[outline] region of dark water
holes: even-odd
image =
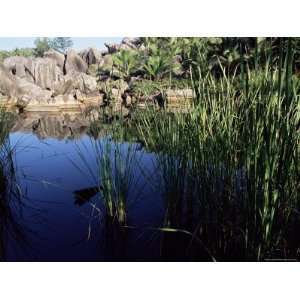
[[[35,116],[20,121],[9,136],[11,145],[15,149],[14,162],[16,173],[16,182],[21,192],[20,199],[12,201],[11,207],[12,213],[10,217],[5,220],[7,230],[2,233],[3,252],[2,259],[9,261],[90,261],[161,260],[160,233],[149,228],[161,227],[163,223],[165,210],[161,194],[154,184],[149,184],[149,178],[145,179],[144,175],[145,169],[155,180],[155,156],[142,150],[140,146],[136,144],[135,161],[133,168],[134,178],[129,189],[128,202],[126,206],[127,216],[126,228],[123,232],[120,239],[107,229],[107,223],[103,201],[99,192],[92,193],[86,201],[77,202],[74,192],[83,189],[96,187],[98,170],[94,145],[96,140],[86,134],[84,125],[75,126],[76,118],[70,121],[70,117],[56,117]],[[106,137],[102,137],[97,140],[98,145],[111,142]],[[120,147],[125,154],[130,145],[125,143]],[[33,128],[39,122],[38,129]]]

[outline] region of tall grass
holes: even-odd
[[[13,161],[14,149],[11,147],[8,134],[13,121],[12,115],[0,107],[0,260],[5,260],[6,256],[6,242],[10,237],[20,242],[23,238],[22,229],[18,219],[17,221],[14,214],[19,210],[21,193],[20,189],[17,183],[15,166]]]
[[[172,191],[165,194],[172,199],[169,205],[174,205],[184,200],[186,196],[177,189],[186,190],[186,181],[180,175],[183,169],[191,185],[187,188],[198,192],[193,197],[198,204],[197,212],[198,216],[193,229],[193,235],[198,237],[217,259],[237,259],[260,260],[277,257],[284,258],[294,258],[299,256],[300,244],[296,237],[296,224],[300,222],[299,211],[299,125],[300,111],[299,90],[300,80],[292,75],[293,57],[293,47],[289,40],[282,47],[278,61],[274,62],[271,51],[266,60],[253,70],[243,59],[238,69],[229,75],[220,62],[219,66],[222,75],[217,78],[209,71],[204,75],[201,71],[202,66],[197,64],[192,72],[191,83],[195,93],[194,106],[187,114],[177,113],[172,114],[152,112],[145,112],[139,118],[137,124],[138,134],[147,147],[167,157],[175,157],[178,164],[174,164],[174,160],[161,160],[160,166],[165,172],[165,182],[172,182]],[[178,222],[169,222],[170,227],[181,228]],[[176,175],[180,176],[181,181],[174,182]]]
[[[87,169],[87,175],[93,179],[93,190],[97,190],[97,200],[93,205],[97,210],[101,212],[101,223],[105,231],[103,243],[109,256],[113,259],[120,259],[126,255],[126,248],[128,231],[131,227],[128,218],[130,206],[134,204],[140,197],[140,188],[138,188],[140,179],[138,175],[138,167],[142,159],[143,152],[140,152],[137,144],[121,143],[112,139],[108,134],[105,138],[99,139],[90,138],[90,153],[86,153],[87,148],[83,149],[79,144],[78,146],[79,162],[83,163],[82,167],[77,163],[74,165],[84,174]],[[114,129],[117,138],[121,138],[123,132],[119,127]],[[100,126],[97,130],[101,131],[106,129]],[[109,134],[114,134],[111,130]]]
[[[226,260],[254,260],[299,258],[300,248],[300,240],[297,233],[300,228],[300,177],[299,168],[300,146],[299,135],[300,113],[300,79],[293,74],[294,60],[294,50],[292,40],[280,40],[279,50],[275,56],[272,47],[268,47],[263,51],[255,51],[254,62],[249,60],[241,53],[240,63],[233,68],[224,65],[217,59],[216,71],[212,72],[203,54],[201,46],[193,45],[190,57],[190,85],[194,93],[193,106],[186,112],[170,112],[149,108],[135,112],[130,123],[123,127],[122,121],[116,128],[122,139],[129,131],[135,135],[135,139],[151,151],[156,153],[158,167],[156,176],[144,175],[152,186],[154,180],[158,180],[158,191],[164,195],[166,212],[164,222],[158,230],[163,232],[166,248],[169,240],[165,238],[170,234],[184,234],[189,240],[188,249],[197,244],[198,253],[192,254],[199,259]],[[116,220],[119,225],[128,225],[126,220],[129,188],[132,184],[135,151],[126,157],[111,141],[106,144],[96,144],[96,153],[98,170],[99,186],[109,220]],[[172,242],[173,248],[183,246]]]
[[[129,200],[129,193],[134,183],[135,179],[133,168],[135,164],[134,160],[136,159],[134,145],[129,145],[126,150],[121,144],[108,142],[100,143],[96,143],[97,159],[97,167],[99,174],[99,187],[101,191],[101,195],[105,204],[107,215],[114,220],[115,220],[121,225],[126,225],[127,207]]]

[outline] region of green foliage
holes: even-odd
[[[146,61],[143,66],[145,71],[148,75],[150,79],[158,79],[170,71],[170,61],[168,57],[164,56],[162,55],[164,54],[157,53],[156,55],[150,56],[146,59]]]
[[[25,239],[23,232],[24,228],[20,223],[20,219],[22,215],[24,202],[21,205],[21,192],[20,187],[17,182],[16,169],[14,155],[15,148],[10,145],[9,133],[14,121],[14,115],[0,107],[0,261],[5,261],[7,258],[7,240],[14,239],[21,244]]]
[[[58,37],[52,39],[44,37],[45,38],[37,38],[34,43],[35,44],[35,48],[17,48],[11,51],[8,51],[4,50],[0,51],[0,61],[2,61],[6,58],[13,56],[19,56],[30,57],[34,56],[37,57],[43,57],[44,53],[47,51],[52,48],[59,51],[64,53],[68,48],[72,47],[73,43],[71,39],[71,38]]]
[[[116,143],[112,144],[103,142],[105,143],[101,145],[99,143],[96,147],[100,160],[98,166],[99,170],[101,190],[101,195],[105,204],[108,216],[117,220],[120,225],[126,225],[128,199],[129,191],[135,179],[133,172],[134,159],[136,159],[134,146],[130,146],[127,150],[122,152],[121,145]]]
[[[9,129],[10,129],[11,121],[11,114],[7,112],[6,111],[5,109],[0,106],[0,146],[2,146],[8,135]]]
[[[136,95],[144,95],[148,96],[153,95],[153,94],[166,88],[168,83],[167,84],[163,84],[163,83],[159,81],[155,81],[149,80],[144,79],[144,80],[134,82],[131,87],[133,91]]]
[[[147,77],[151,80],[156,80],[161,79],[165,75],[169,74],[172,70],[173,58],[172,52],[166,47],[160,47],[159,40],[147,40],[146,43],[147,50],[145,52],[142,59],[142,65]]]
[[[51,48],[52,48],[63,53],[64,53],[70,48],[73,46],[73,42],[71,38],[69,37],[55,37],[52,41],[51,39],[51,44],[50,42]]]
[[[266,49],[262,49],[264,63],[252,70],[249,62],[242,64],[240,73],[228,74],[228,67],[218,60],[221,74],[217,77],[207,68],[207,73],[197,72],[198,77],[193,79],[193,87],[197,89],[195,105],[188,113],[179,113],[169,114],[152,110],[139,114],[134,123],[140,140],[150,150],[159,154],[158,163],[161,176],[159,180],[162,184],[160,190],[164,191],[167,208],[165,228],[187,230],[200,240],[210,258],[221,260],[227,259],[260,260],[272,258],[279,254],[281,258],[296,258],[300,244],[295,238],[297,230],[295,223],[300,221],[299,182],[299,166],[300,148],[299,121],[300,117],[299,94],[299,79],[292,75],[295,51],[291,40],[287,40],[282,46],[279,57],[265,56]],[[196,225],[184,224],[183,209],[187,205],[192,211],[192,215],[197,214]]]
[[[49,38],[43,37],[45,38],[37,38],[34,43],[35,45],[34,51],[34,55],[37,57],[43,57],[44,53],[50,49],[51,47],[51,40]]]
[[[1,51],[0,52],[0,62],[4,60],[6,58],[11,56],[10,53],[12,52],[3,50]]]
[[[299,60],[299,43],[298,39],[252,38],[151,38],[144,39],[145,49],[141,57],[143,64],[150,60],[155,61],[160,55],[168,55],[165,51],[166,45],[172,45],[172,56],[180,54],[185,71],[190,75],[190,85],[194,93],[194,104],[185,112],[179,111],[172,113],[165,111],[158,111],[153,107],[134,112],[126,123],[119,122],[120,133],[129,132],[135,136],[130,138],[141,143],[147,150],[155,154],[156,176],[144,170],[144,176],[148,179],[148,183],[163,195],[166,210],[164,221],[161,228],[156,228],[166,237],[168,233],[183,233],[190,237],[190,243],[187,252],[196,241],[202,249],[197,254],[201,259],[222,260],[262,260],[274,258],[299,258],[300,241],[298,236],[300,216],[299,185],[300,171],[299,167],[300,145],[299,125],[300,119],[300,81],[296,71]],[[146,95],[168,87],[168,73],[145,70],[148,77],[156,80],[144,79],[134,82],[132,88],[137,94]],[[108,165],[115,160],[107,160],[102,166]],[[114,178],[109,178],[109,184],[113,183]]]
[[[128,78],[135,69],[138,64],[139,60],[138,59],[138,54],[136,51],[132,50],[122,50],[113,55],[113,62],[114,64],[124,77],[124,78]]]
[[[13,56],[19,56],[30,57],[34,55],[34,50],[31,48],[16,48],[16,49],[9,51],[4,50],[0,51],[0,62],[4,60],[6,58]]]

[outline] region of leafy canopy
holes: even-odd
[[[73,42],[71,38],[69,37],[55,37],[51,42],[51,47],[56,50],[64,53],[70,48],[73,46]]]
[[[43,57],[44,53],[50,49],[51,47],[51,42],[49,38],[43,37],[45,38],[37,38],[34,43],[35,45],[34,52],[33,50],[34,56],[39,57]]]
[[[129,77],[134,69],[135,69],[138,63],[138,55],[136,51],[132,50],[121,50],[120,52],[116,53],[113,57],[113,62],[124,77]]]

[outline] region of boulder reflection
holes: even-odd
[[[29,132],[34,134],[41,139],[49,138],[55,138],[59,140],[68,139],[76,139],[80,138],[83,134],[87,133],[89,126],[90,122],[88,118],[80,111],[70,112],[65,113],[61,112],[26,112],[19,115],[15,124],[11,132]]]

